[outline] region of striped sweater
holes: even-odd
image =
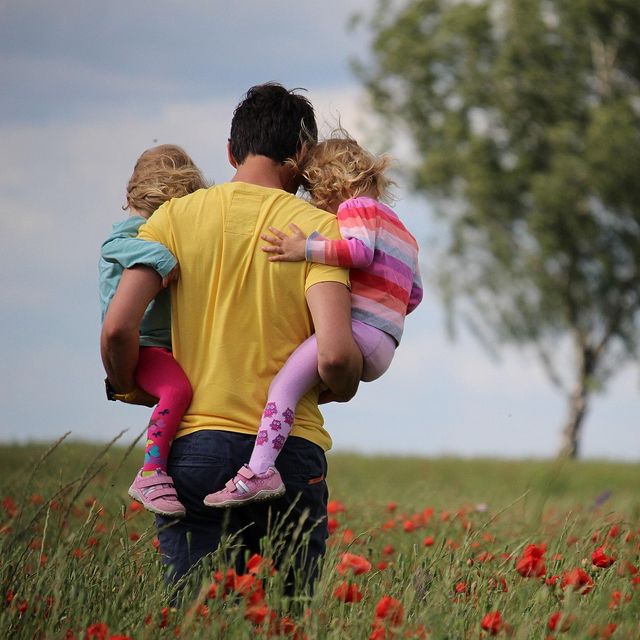
[[[388,333],[399,343],[403,333],[405,315],[413,311],[422,300],[423,292],[418,263],[418,246],[416,240],[407,230],[393,211],[384,205],[370,198],[359,197],[345,201],[338,209],[337,218],[343,240],[330,240],[315,231],[306,240],[306,261],[350,268],[352,317]]]

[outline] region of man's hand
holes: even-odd
[[[139,345],[139,325],[148,306],[160,289],[161,281],[159,274],[152,268],[140,265],[124,270],[117,290],[112,300],[104,320],[101,337],[101,350],[103,362],[107,376],[116,393],[128,393],[136,387],[135,372],[138,363]]]
[[[163,277],[162,282],[162,287],[165,288],[172,282],[177,281],[180,275],[180,266],[177,262],[176,264],[167,275]]]
[[[156,405],[159,400],[157,397],[153,396],[138,386],[138,392],[134,400],[128,404],[140,405],[148,407],[152,407]]]
[[[272,244],[274,246],[263,246],[261,251],[277,254],[269,257],[269,261],[287,261],[291,262],[304,261],[306,257],[305,251],[307,238],[301,230],[291,222],[289,226],[293,232],[293,235],[287,235],[272,226],[268,229],[276,236],[271,236],[264,234],[260,235],[262,239]]]
[[[321,282],[309,287],[306,294],[307,302],[313,320],[318,348],[318,371],[322,381],[328,388],[329,393],[322,394],[325,401],[348,402],[356,394],[362,371],[363,355],[353,339],[351,324],[351,294],[345,285],[335,282]]]

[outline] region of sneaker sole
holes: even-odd
[[[241,507],[256,502],[273,500],[283,496],[286,491],[286,487],[282,486],[275,490],[262,490],[250,498],[239,500],[228,500],[224,502],[214,503],[210,503],[205,500],[202,500],[206,506],[214,508],[228,508]]]
[[[130,488],[128,491],[128,495],[133,499],[139,503],[148,511],[155,514],[160,515],[171,518],[180,518],[186,516],[186,512],[185,510],[173,512],[164,511],[158,508],[147,502],[143,501],[136,490]]]

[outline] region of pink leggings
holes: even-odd
[[[186,375],[169,350],[165,348],[153,347],[141,347],[139,351],[139,359],[136,371],[136,379],[139,386],[149,393],[160,399],[151,417],[147,435],[143,473],[150,473],[158,469],[166,472],[166,466],[171,444],[179,424],[191,401],[192,389]]]
[[[249,466],[254,473],[264,473],[275,461],[286,440],[293,425],[297,403],[308,391],[320,382],[318,371],[318,353],[316,336],[312,335],[295,350],[270,385],[267,404],[265,408]],[[353,338],[363,354],[363,368],[361,380],[367,382],[377,379],[387,370],[394,356],[396,345],[395,339],[385,332],[357,320],[352,320]]]

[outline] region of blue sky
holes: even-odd
[[[57,3],[5,0],[0,6],[0,253],[4,275],[0,284],[0,356],[0,442],[51,441],[69,429],[76,439],[105,440],[128,428],[127,440],[143,430],[149,410],[105,402],[98,345],[100,327],[97,291],[97,260],[100,246],[114,222],[122,218],[125,185],[139,153],[154,144],[169,142],[184,146],[209,178],[222,183],[233,175],[226,161],[225,143],[234,106],[249,86],[269,80],[306,88],[327,128],[339,115],[344,125],[377,152],[385,145],[349,62],[355,56],[366,57],[367,35],[364,29],[347,30],[352,14],[372,10],[367,0],[326,0],[322,3],[240,1],[235,3],[155,1],[92,3],[70,0]],[[390,371],[379,381],[363,386],[351,404],[328,407],[324,413],[337,450],[409,454],[520,457],[554,455],[565,407],[531,354],[508,349],[500,362],[492,361],[463,329],[454,344],[446,336],[442,307],[430,292],[422,306],[408,319],[405,337]],[[638,371],[628,367],[610,382],[607,394],[595,397],[584,429],[584,456],[638,459]],[[401,188],[396,211],[421,242],[426,280],[432,256],[428,239],[438,232],[431,221],[429,203]],[[406,168],[410,162],[411,146],[399,132],[394,151]]]

